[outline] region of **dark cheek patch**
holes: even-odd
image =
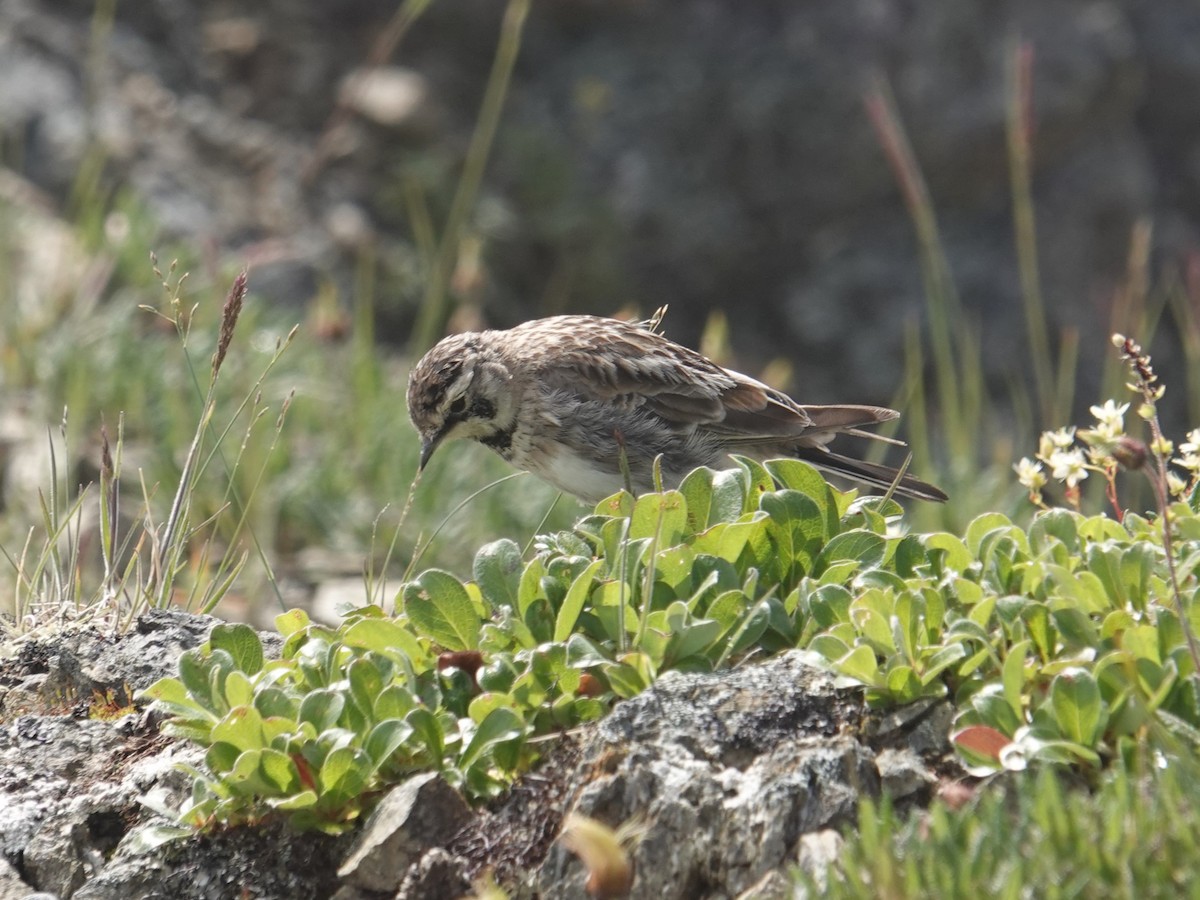
[[[496,413],[495,405],[489,400],[481,398],[477,398],[473,402],[468,413],[470,417],[476,419],[490,420],[494,418]]]
[[[511,451],[512,435],[512,431],[500,431],[480,439],[480,442],[499,453],[507,459]]]

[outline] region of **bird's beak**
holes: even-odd
[[[423,437],[419,461],[418,471],[422,471],[426,465],[444,436],[444,432],[439,432],[429,436]]]

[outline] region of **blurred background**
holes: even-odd
[[[1193,0],[958,0],[942,3],[673,0],[393,0],[209,2],[194,0],[0,0],[0,542],[15,561],[30,528],[42,522],[49,483],[68,496],[99,478],[99,426],[122,431],[126,515],[169,506],[200,411],[221,303],[236,271],[249,267],[250,299],[221,382],[223,412],[195,501],[207,558],[248,546],[244,586],[224,600],[236,615],[310,602],[326,609],[362,594],[361,570],[401,572],[414,558],[468,575],[473,548],[487,540],[568,526],[582,509],[524,476],[493,487],[447,518],[455,506],[509,471],[482,448],[462,446],[434,461],[401,522],[417,455],[402,396],[409,361],[448,330],[508,325],[554,313],[645,314],[668,303],[667,334],[814,402],[867,402],[901,407],[915,471],[951,492],[950,505],[913,509],[913,527],[958,527],[985,509],[1031,514],[1011,465],[1036,449],[1039,430],[1090,422],[1089,405],[1129,396],[1108,335],[1128,332],[1147,346],[1166,385],[1164,424],[1177,441],[1200,422],[1200,6]],[[86,545],[95,498],[84,498],[76,528]],[[300,325],[277,363],[275,346]]]

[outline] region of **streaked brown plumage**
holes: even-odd
[[[589,316],[560,316],[530,321],[509,330],[458,334],[442,339],[411,371],[408,388],[409,414],[422,439],[421,467],[445,439],[472,438],[492,448],[509,462],[592,504],[625,486],[619,455],[626,455],[635,492],[653,489],[653,461],[661,454],[663,481],[674,485],[696,466],[728,467],[731,452],[755,458],[793,457],[867,485],[887,489],[898,474],[895,469],[831,452],[826,445],[839,434],[882,439],[860,429],[899,417],[893,409],[860,405],[806,406],[748,376],[726,369],[656,332],[663,311],[641,323]],[[896,494],[922,499],[946,500],[943,491],[906,474],[897,485]]]

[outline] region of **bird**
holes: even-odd
[[[422,442],[417,471],[424,470],[435,451],[449,440],[470,439],[487,446],[517,468],[530,473],[586,503],[595,504],[625,488],[639,494],[656,489],[656,467],[663,486],[676,486],[694,468],[731,468],[730,454],[758,459],[793,458],[859,483],[914,499],[944,501],[948,496],[939,488],[893,468],[832,451],[827,445],[841,435],[901,443],[863,429],[898,418],[898,411],[873,405],[805,405],[754,378],[721,366],[700,353],[668,339],[660,330],[666,307],[644,321],[632,321],[588,315],[560,315],[528,321],[509,329],[457,333],[441,339],[411,370],[407,388],[408,412]]]

